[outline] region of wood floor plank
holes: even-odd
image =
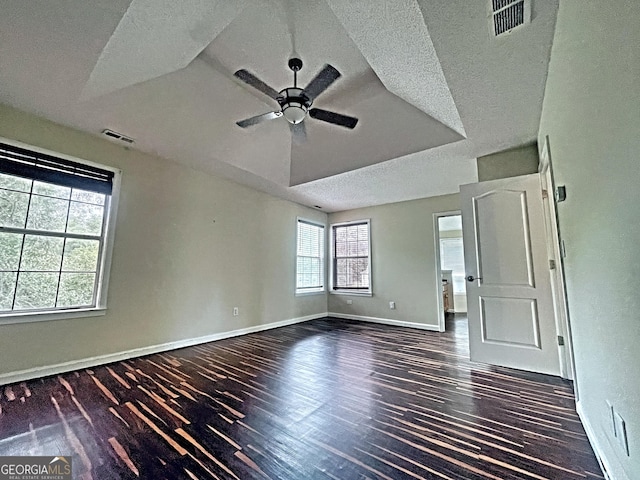
[[[73,455],[75,478],[118,479],[194,478],[299,480],[308,479],[580,480],[603,478],[575,409],[571,383],[557,378],[469,362],[465,318],[448,322],[448,332],[440,333],[335,319],[320,319],[273,330],[7,386],[0,389],[0,455]]]

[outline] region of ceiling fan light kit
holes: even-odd
[[[312,103],[303,90],[299,88],[287,88],[281,91],[278,100],[282,110],[283,115],[288,122],[292,124],[297,124],[303,121]]]
[[[288,63],[289,68],[294,72],[294,86],[278,92],[248,71],[243,69],[237,71],[234,76],[249,85],[277,101],[280,107],[280,111],[268,112],[235,123],[244,129],[262,122],[283,116],[289,122],[293,136],[303,141],[306,135],[304,128],[294,128],[294,126],[302,124],[308,113],[311,118],[350,129],[354,129],[359,119],[317,108],[310,108],[314,100],[341,76],[337,69],[327,64],[311,81],[304,89],[297,87],[297,73],[301,70],[303,63],[299,58],[291,58]]]

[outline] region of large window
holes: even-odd
[[[16,314],[55,312],[78,309],[97,309],[104,306],[104,291],[103,278],[107,248],[107,236],[115,171],[57,157],[0,142],[0,317],[9,317]]]
[[[371,293],[370,232],[370,224],[368,220],[332,225],[332,266],[333,290],[354,293]]]
[[[298,219],[297,224],[297,252],[296,275],[296,294],[319,292],[323,292],[325,289],[324,242],[325,234],[323,225],[313,223],[302,219]]]

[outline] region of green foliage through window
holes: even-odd
[[[104,240],[103,233],[108,195],[0,173],[0,312],[64,309],[95,306],[97,282],[100,266],[99,258]]]

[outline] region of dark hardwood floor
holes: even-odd
[[[544,479],[583,480],[603,478],[575,411],[571,384],[558,378],[469,363],[465,319],[452,319],[445,334],[334,319],[323,319],[263,332],[0,388],[0,455],[73,455],[74,478],[102,480],[124,478],[165,479],[421,479],[478,480]]]

